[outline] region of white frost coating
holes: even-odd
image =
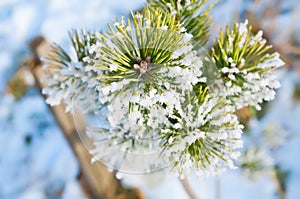
[[[45,78],[48,82],[48,87],[44,88],[42,92],[49,96],[46,100],[47,103],[52,106],[58,105],[63,101],[66,105],[66,112],[72,112],[73,104],[78,109],[84,112],[90,111],[93,106],[93,100],[95,89],[95,71],[94,73],[84,68],[81,62],[72,62],[66,67],[61,69],[60,72],[53,75],[46,75]]]
[[[253,177],[257,176],[258,177],[262,175],[264,173],[271,173],[274,166],[274,159],[270,156],[269,152],[262,148],[258,148],[257,146],[250,146],[244,153],[239,160],[240,164],[250,165],[254,165],[256,169],[254,172],[252,168],[247,168],[247,167],[243,169],[243,174],[247,177]]]
[[[265,44],[266,42],[266,40],[262,38],[263,34],[263,31],[261,30],[259,31],[258,32],[254,37],[253,36],[249,44],[249,46],[251,46],[255,44],[257,42],[259,42],[261,44]]]
[[[140,139],[153,136],[153,133],[157,133],[161,136],[167,136],[169,131],[174,131],[174,136],[166,137],[166,141],[169,145],[164,150],[163,157],[168,160],[174,173],[181,177],[185,177],[190,171],[195,169],[198,174],[213,174],[226,170],[223,168],[235,168],[232,163],[231,158],[237,158],[238,153],[231,154],[236,148],[240,148],[242,144],[241,139],[242,127],[238,122],[236,117],[232,114],[234,110],[233,106],[219,106],[221,99],[216,96],[211,96],[200,105],[196,102],[187,104],[187,94],[194,95],[193,90],[193,86],[206,80],[202,73],[202,60],[193,50],[193,46],[188,43],[192,39],[192,35],[185,33],[186,29],[182,28],[179,32],[184,36],[181,42],[182,46],[175,50],[172,54],[172,58],[170,62],[163,65],[155,74],[157,78],[155,83],[159,88],[152,88],[145,91],[146,86],[142,77],[134,85],[134,93],[130,81],[125,79],[103,85],[98,88],[100,102],[107,105],[108,112],[104,117],[110,127],[107,133],[111,137],[107,143],[108,147],[113,143],[122,143],[117,146],[126,149],[132,145],[128,141],[120,142],[124,139],[124,135],[129,138],[135,139],[138,143]],[[207,162],[198,167],[199,161],[185,151],[187,146],[192,146],[198,139],[209,140],[204,144],[210,147],[215,147],[216,153],[223,153],[225,161],[216,156],[207,155],[211,164]],[[96,157],[101,156],[103,146],[95,141],[96,148],[94,154]],[[239,69],[234,69],[228,68],[227,73],[239,73]],[[182,137],[175,135],[177,131],[186,133]],[[102,54],[100,48],[96,48],[95,53]],[[215,145],[216,141],[224,143],[223,147],[220,145]],[[170,118],[179,121],[175,123],[170,122]],[[118,67],[110,65],[110,71]],[[160,138],[156,143],[165,141]],[[208,129],[202,130],[208,123]],[[99,79],[99,86],[102,81]],[[173,113],[175,109],[177,114]],[[146,147],[152,147],[152,144]]]
[[[166,26],[165,24],[163,27],[162,25],[162,30],[167,30],[168,28],[167,24]]]
[[[223,111],[222,107],[213,110],[212,108],[215,107],[218,100],[211,99],[202,105],[199,109],[207,111],[201,111],[198,116],[193,115],[188,111],[182,112],[182,119],[180,120],[181,126],[189,125],[194,129],[178,140],[174,137],[170,138],[173,144],[179,141],[179,144],[173,145],[165,151],[164,155],[168,157],[172,160],[173,170],[177,176],[183,178],[192,170],[196,168],[196,173],[199,175],[207,174],[208,175],[213,175],[224,171],[226,167],[233,169],[236,168],[231,160],[231,159],[236,159],[240,154],[234,150],[243,146],[242,145],[241,136],[243,127],[239,124],[235,115]],[[196,159],[187,152],[187,148],[195,143],[197,139],[204,140],[212,140],[211,145],[207,143],[205,145],[212,147],[216,147],[216,149],[222,151],[223,155],[222,155],[226,161],[223,161],[217,157],[212,157],[208,156],[210,163],[209,164],[198,156],[201,159]],[[209,131],[205,132],[197,130],[206,123],[213,125]],[[217,145],[214,146],[215,141],[227,142],[227,140],[231,140],[226,144],[226,148],[223,148]],[[211,119],[207,122],[206,118],[210,115],[212,115]],[[231,127],[225,127],[224,124],[231,124]],[[205,162],[206,169],[201,161]]]
[[[284,63],[280,58],[280,57],[279,53],[274,53],[274,55],[270,58],[265,60],[261,63],[259,63],[257,67],[260,68],[266,69],[267,68],[276,68],[280,67],[284,65]]]
[[[239,26],[239,34],[242,35],[242,39],[238,42],[240,43],[238,43],[239,47],[242,47],[244,44],[246,40],[246,37],[248,33],[248,29],[247,27],[248,23],[248,19],[247,21],[246,19],[244,23],[240,23]]]
[[[188,42],[192,39],[193,35],[188,33],[185,33],[183,36],[183,40],[182,41],[183,43],[187,43]]]
[[[221,67],[219,71],[228,78],[224,79],[223,86],[220,83],[218,92],[222,92],[227,96],[233,96],[233,102],[237,110],[238,109],[250,105],[256,107],[259,111],[261,108],[259,104],[264,101],[268,101],[273,100],[275,96],[275,91],[273,91],[281,86],[276,76],[273,74],[273,70],[278,68],[284,65],[284,63],[280,58],[280,56],[277,52],[271,55],[267,54],[263,61],[262,61],[255,66],[253,66],[249,70],[245,64],[246,60],[241,57],[239,63],[235,63],[235,62],[230,56],[225,59],[228,63],[228,66]],[[238,44],[241,46],[245,45],[246,37],[248,33],[248,21],[246,20],[245,22],[238,25],[238,32],[242,37]],[[264,32],[259,31],[256,35],[252,36],[250,41],[248,45],[250,46],[256,43],[265,44],[266,41],[262,38]],[[229,44],[227,48],[228,51],[232,51],[233,47],[233,41],[234,35],[233,31],[229,36]],[[241,76],[244,80],[239,82],[236,75]]]
[[[263,73],[241,68],[241,63],[245,64],[247,60],[240,58],[240,62],[234,60],[235,56],[228,55],[225,60],[227,66],[218,70],[225,78],[225,87],[220,87],[211,93],[204,91],[200,83],[206,82],[206,78],[202,72],[203,68],[202,58],[198,56],[190,42],[192,35],[187,33],[185,28],[181,28],[178,33],[182,36],[179,47],[173,51],[167,63],[161,63],[157,66],[151,62],[151,56],[142,61],[134,57],[137,61],[136,65],[147,68],[146,73],[138,73],[134,67],[128,71],[113,62],[101,64],[101,57],[111,57],[102,49],[103,45],[118,50],[117,45],[113,40],[107,40],[105,44],[98,43],[89,48],[95,57],[83,59],[89,64],[85,67],[82,63],[71,63],[68,67],[61,69],[61,74],[57,74],[49,84],[49,88],[43,91],[50,95],[48,102],[57,105],[61,99],[72,106],[71,100],[75,99],[85,106],[87,111],[92,107],[91,102],[96,103],[96,108],[104,105],[107,111],[102,117],[107,127],[100,130],[105,136],[107,147],[116,147],[123,150],[133,150],[132,140],[137,144],[141,145],[141,150],[152,149],[152,142],[158,143],[163,157],[170,163],[172,171],[181,178],[187,176],[192,169],[201,175],[205,174],[209,175],[221,172],[228,168],[232,169],[236,168],[232,160],[237,158],[239,154],[236,149],[242,147],[241,137],[243,126],[239,124],[237,117],[233,114],[235,110],[247,105],[252,105],[259,109],[259,104],[264,100],[272,100],[275,95],[274,89],[279,87],[276,77],[267,70]],[[283,63],[277,54],[266,58],[258,67],[265,69],[279,67]],[[95,149],[93,153],[95,159],[100,159],[103,155],[103,139],[95,139]],[[239,25],[239,33],[243,36],[238,45],[245,45],[248,30],[246,22]],[[121,22],[115,22],[115,26],[127,28],[123,17]],[[252,38],[259,43],[262,39],[262,31]],[[229,49],[233,44],[233,37],[229,37]],[[235,96],[234,100],[228,101],[226,96]],[[198,95],[195,90],[194,85],[200,86]],[[145,144],[141,141],[150,138],[150,143]],[[147,19],[143,19],[148,27],[151,22]],[[92,100],[88,102],[86,96],[92,96]],[[117,32],[118,39],[122,39],[122,35]],[[126,70],[126,76],[119,71]],[[203,102],[198,100],[203,94]],[[106,74],[113,74],[106,79]],[[58,87],[50,88],[59,83]],[[223,48],[222,53],[227,54]],[[168,29],[165,25],[162,29]],[[242,79],[242,83],[236,83]],[[221,91],[222,96],[218,96]],[[139,18],[143,16],[135,16]]]

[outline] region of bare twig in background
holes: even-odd
[[[274,181],[278,195],[280,199],[287,199],[286,193],[278,176],[277,177],[274,171],[271,175],[271,179]]]
[[[215,176],[215,199],[221,199],[221,187],[220,178],[217,174],[217,176]]]
[[[183,178],[185,179],[180,179],[180,181],[186,192],[190,198],[191,199],[198,199],[198,198],[194,192],[193,191],[188,182],[187,178]]]

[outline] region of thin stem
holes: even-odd
[[[187,178],[183,178],[185,179],[180,179],[180,181],[186,192],[190,198],[191,199],[198,199],[198,198],[192,189],[187,180]]]
[[[221,191],[220,192],[221,188],[220,182],[220,178],[221,177],[217,176],[215,178],[215,199],[220,199],[221,197],[220,193]]]
[[[276,186],[277,192],[279,196],[280,199],[287,199],[286,194],[279,179],[274,172],[273,174],[272,172],[271,176]]]

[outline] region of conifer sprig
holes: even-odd
[[[98,33],[98,44],[94,47],[94,51],[96,54],[96,59],[91,59],[94,62],[93,69],[102,71],[101,75],[97,77],[101,83],[108,85],[112,83],[126,80],[130,83],[124,87],[132,88],[140,82],[142,82],[146,84],[148,88],[154,87],[161,91],[156,83],[162,80],[158,73],[162,67],[170,66],[172,65],[171,60],[176,60],[172,58],[173,52],[187,45],[186,43],[182,42],[183,38],[183,34],[180,34],[181,24],[175,20],[176,17],[160,11],[151,11],[146,9],[141,13],[131,13],[132,19],[125,20],[124,18],[114,20],[113,26],[109,24],[108,26],[109,30],[105,33]],[[146,64],[148,59],[148,68],[147,73],[140,73],[137,65],[142,63]],[[182,57],[177,57],[176,61],[180,60]]]
[[[225,87],[222,87],[223,91],[233,102],[238,109],[249,105],[254,106],[258,109],[260,109],[260,105],[258,105],[264,101],[269,101],[273,99],[275,95],[274,89],[278,88],[280,85],[272,71],[278,68],[284,64],[280,58],[278,53],[270,53],[271,46],[267,44],[266,40],[262,37],[263,35],[261,30],[257,34],[253,34],[251,26],[248,26],[248,22],[247,19],[244,23],[236,24],[231,32],[228,27],[227,27],[225,32],[221,31],[212,48],[208,55],[212,61],[211,65],[216,67]]]
[[[274,54],[270,55],[272,46],[268,45],[267,44],[266,40],[262,38],[262,30],[255,35],[253,34],[251,26],[241,28],[239,31],[239,24],[235,24],[234,28],[230,31],[228,25],[224,34],[221,29],[219,36],[214,45],[212,49],[211,54],[218,68],[226,67],[236,67],[240,69],[245,69],[248,71],[258,71],[263,69],[257,68],[258,64],[263,62],[266,59],[274,56]],[[246,30],[242,30],[243,28],[247,28]]]
[[[186,28],[187,32],[193,35],[193,43],[194,49],[198,51],[203,49],[206,45],[208,41],[210,35],[209,31],[211,20],[209,13],[212,8],[216,2],[209,5],[207,0],[183,0],[179,1],[169,0],[148,0],[149,7],[157,9],[167,13],[171,13],[171,15],[176,16],[176,19]]]
[[[131,164],[136,156],[131,152],[143,153],[155,149],[162,159],[170,165],[170,169],[180,177],[184,177],[193,169],[199,174],[215,174],[228,168],[235,168],[233,162],[239,155],[237,149],[242,147],[241,135],[243,127],[233,112],[245,106],[252,105],[259,109],[259,105],[264,100],[274,99],[275,89],[279,87],[279,83],[272,71],[283,64],[278,54],[269,52],[270,47],[262,37],[262,31],[254,35],[246,22],[236,25],[231,31],[227,28],[225,33],[221,32],[205,60],[198,52],[206,45],[209,34],[209,11],[212,5],[207,5],[209,1],[185,0],[149,0],[147,7],[140,12],[132,13],[129,18],[116,18],[108,27],[107,32],[96,32],[74,31],[69,34],[76,57],[72,59],[67,52],[57,45],[53,46],[47,62],[48,70],[48,87],[43,92],[49,95],[47,102],[54,106],[63,101],[68,105],[68,111],[72,110],[73,100],[85,112],[98,112],[101,119],[101,127],[87,129],[87,134],[94,140],[95,150],[91,151],[95,159],[102,160],[111,166],[118,163],[113,162],[122,154],[122,158],[130,157],[127,163]],[[146,164],[150,167],[157,164],[157,158],[150,158]]]
[[[90,55],[89,51],[91,44],[94,44],[95,40],[94,33],[82,30],[80,31],[74,30],[69,33],[69,38],[72,44],[72,50],[76,51],[75,52],[77,56],[72,59],[71,57],[63,48],[56,44],[51,46],[51,50],[49,54],[46,58],[46,70],[47,74],[45,78],[48,82],[48,88],[43,90],[44,94],[48,94],[49,96],[47,102],[52,105],[56,105],[63,101],[66,105],[66,111],[71,111],[73,107],[72,108],[73,101],[77,101],[82,107],[82,111],[86,112],[92,108],[90,102],[87,101],[88,96],[90,97],[92,91],[91,87],[93,78],[96,74],[96,73],[92,71],[86,72],[87,63],[82,60]],[[87,96],[83,96],[84,92]]]

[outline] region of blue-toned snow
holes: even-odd
[[[28,52],[27,43],[36,36],[43,35],[49,40],[67,47],[67,31],[73,28],[86,28],[98,30],[105,28],[105,24],[111,21],[115,16],[128,15],[130,9],[138,9],[145,1],[131,0],[88,0],[84,1],[76,0],[0,0],[0,7],[0,142],[0,199],[38,199],[55,198],[56,193],[63,190],[61,198],[66,199],[77,199],[85,198],[76,179],[79,171],[78,163],[44,101],[35,88],[31,88],[20,101],[16,101],[4,92],[7,81],[19,64],[25,61]],[[260,134],[267,124],[276,125],[284,135],[293,135],[292,139],[287,141],[276,153],[276,159],[284,169],[290,171],[290,176],[288,180],[288,199],[298,199],[300,194],[300,162],[299,158],[300,144],[300,102],[293,102],[293,89],[295,85],[300,83],[299,73],[281,72],[282,86],[278,93],[277,98],[272,104],[269,112],[264,116],[260,122],[254,124],[253,133]],[[246,180],[238,170],[228,172],[219,177],[220,185],[221,199],[276,199],[275,186],[269,178],[262,176],[255,181]],[[143,192],[151,199],[183,199],[188,198],[186,194],[178,180],[162,171],[154,174],[126,176],[123,179],[124,184],[140,187]],[[231,24],[232,19],[239,20],[231,13],[240,12],[247,3],[241,0],[222,1],[213,11],[213,18],[216,23],[214,30],[227,23]],[[215,177],[205,177],[201,179],[195,177],[190,180],[193,188],[201,199],[215,199]],[[288,12],[290,7],[298,7],[299,12],[300,4],[297,0],[285,2],[285,10],[279,20],[283,28],[292,15]],[[295,28],[300,29],[300,21],[296,20]]]

